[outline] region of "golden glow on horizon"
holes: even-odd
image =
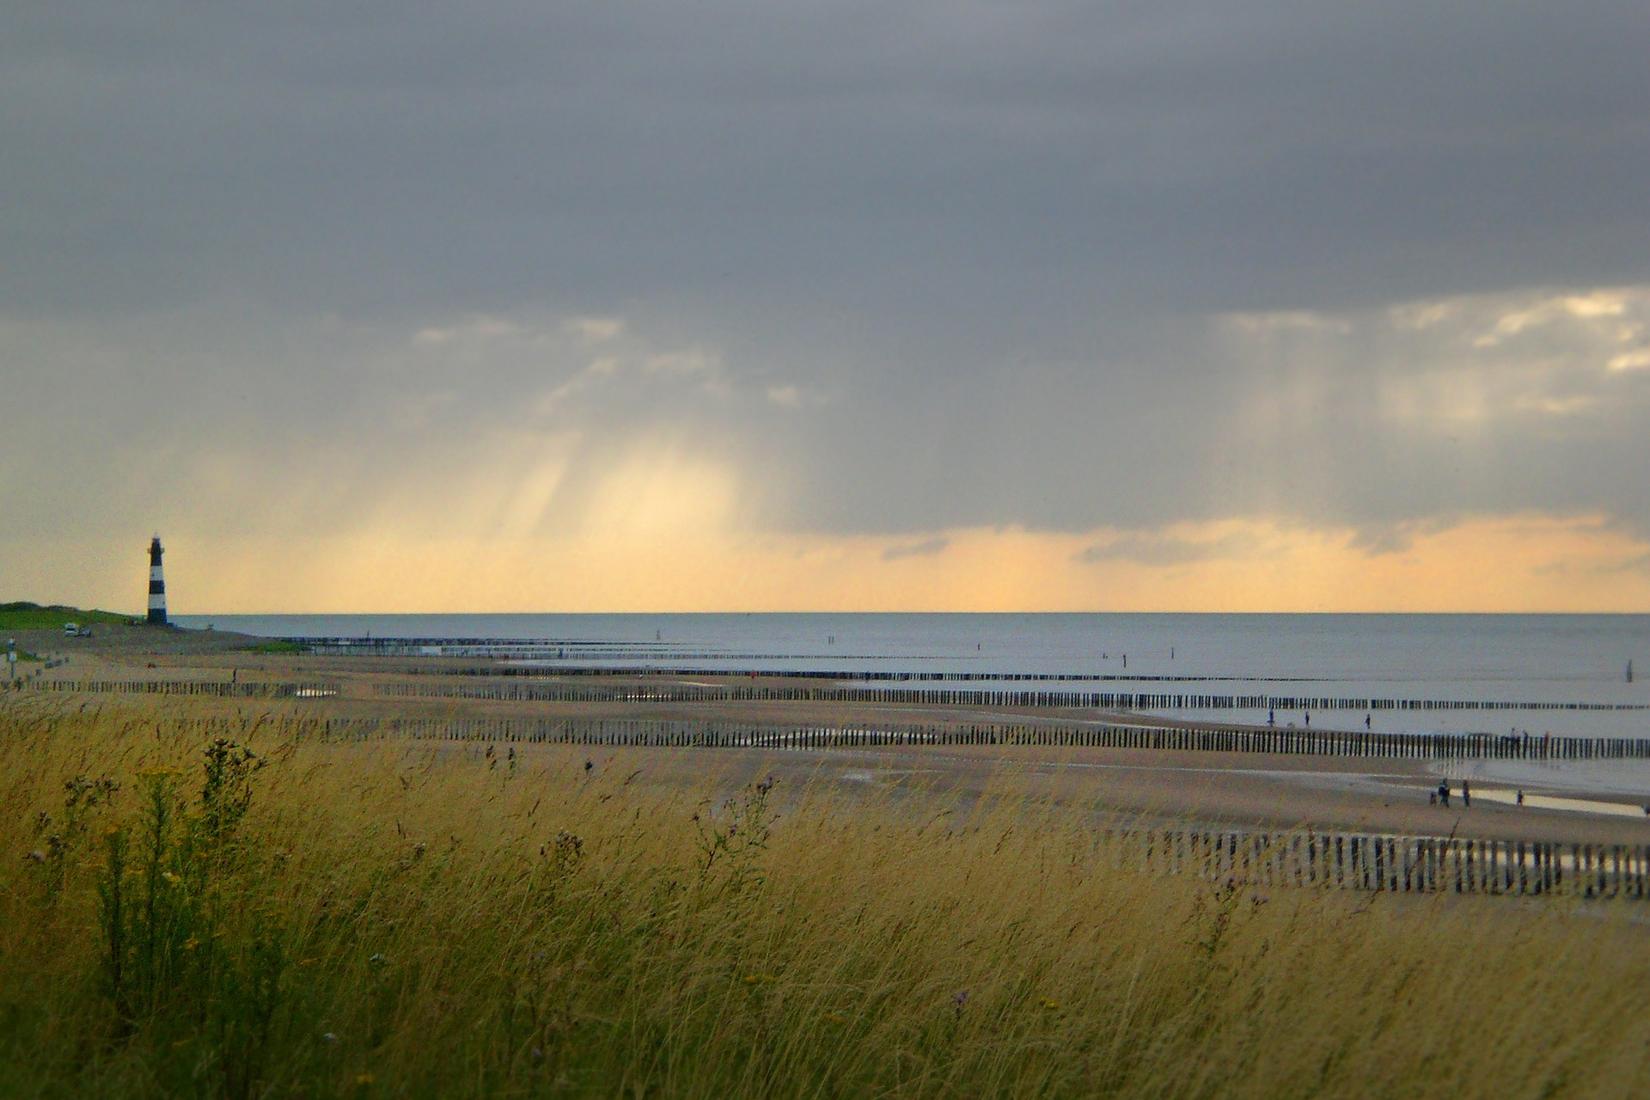
[[[1577,501],[1587,515],[1473,512],[1474,502],[1520,499],[1507,449],[1528,438],[1554,456],[1624,448],[1650,381],[1650,286],[1545,290],[1412,301],[1374,313],[1229,313],[1213,318],[1217,344],[1255,383],[1236,392],[1235,435],[1212,428],[1206,454],[1173,471],[1232,501],[1231,519],[1072,533],[991,525],[857,536],[807,531],[809,511],[850,515],[862,466],[817,454],[819,428],[852,413],[853,395],[805,386],[806,373],[738,372],[715,345],[662,339],[616,316],[451,318],[405,333],[351,335],[373,403],[360,435],[337,431],[288,450],[231,419],[201,437],[116,438],[107,451],[23,447],[50,460],[7,468],[11,523],[0,526],[0,596],[141,609],[145,593],[142,549],[155,529],[167,540],[171,606],[177,614],[269,611],[950,610],[1650,611],[1650,541],[1619,521],[1633,509],[1630,461]],[[1395,498],[1390,491],[1360,500],[1384,475],[1313,458],[1323,439],[1297,430],[1353,400],[1369,418],[1361,426],[1424,454],[1452,456],[1430,501],[1450,501],[1459,518],[1374,529],[1316,519]],[[490,372],[519,383],[470,402],[452,379]],[[970,486],[946,484],[933,514],[950,514]],[[1069,514],[1091,518],[1108,487],[1100,485]],[[776,433],[796,430],[798,447],[776,445]],[[1252,457],[1257,466],[1236,478],[1228,467]],[[514,365],[543,361],[543,379]],[[356,396],[334,389],[345,413]]]
[[[688,509],[664,509],[656,525],[641,514],[669,496],[642,494],[610,516],[612,528],[572,536],[403,538],[391,533],[290,539],[201,541],[169,535],[169,587],[174,613],[280,612],[925,610],[1314,611],[1650,611],[1649,548],[1594,520],[1522,516],[1480,519],[1414,535],[1402,549],[1377,553],[1355,546],[1349,530],[1318,530],[1249,521],[1178,525],[1149,535],[1100,530],[1079,535],[1008,529],[954,530],[928,540],[670,530]],[[146,573],[113,547],[83,547],[56,559],[58,570],[33,562],[16,572],[7,598],[42,598],[134,608]],[[712,478],[703,495],[715,503],[719,490]]]

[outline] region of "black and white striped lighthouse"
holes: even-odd
[[[163,547],[157,534],[152,540],[149,551],[150,559],[150,572],[147,621],[152,624],[165,624],[167,620],[165,589],[162,565]]]

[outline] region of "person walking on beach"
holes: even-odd
[[[1306,728],[1310,728],[1310,715],[1309,711],[1303,712],[1304,724]]]
[[[1269,713],[1267,722],[1268,726],[1275,726],[1275,709],[1269,709]]]
[[[1450,793],[1447,779],[1440,782],[1438,790],[1439,800],[1445,808],[1449,808],[1449,803]]]
[[[1370,730],[1372,727],[1372,713],[1366,713],[1366,722],[1365,720],[1366,730]]]
[[[1516,805],[1521,806],[1524,804],[1524,793],[1521,789],[1517,789],[1515,796]]]
[[[1470,808],[1470,784],[1468,779],[1463,778],[1461,796],[1464,808]]]

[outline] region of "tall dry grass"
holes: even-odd
[[[1649,1084],[1646,933],[1629,908],[1233,888],[1128,871],[1070,811],[1008,795],[961,804],[940,791],[848,798],[825,784],[772,786],[732,771],[689,784],[653,778],[659,757],[642,751],[592,760],[578,748],[536,748],[316,742],[294,716],[245,714],[221,743],[167,733],[166,710],[26,704],[13,697],[0,702],[0,1084],[4,1095],[666,1095],[1641,1096]]]

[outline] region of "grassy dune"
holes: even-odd
[[[1004,795],[962,807],[940,792],[849,798],[824,787],[791,789],[730,772],[691,789],[651,778],[649,753],[592,757],[574,748],[500,748],[316,742],[281,714],[246,715],[217,743],[157,734],[153,713],[20,702],[0,699],[0,1087],[3,1095],[685,1095],[1564,1096],[1641,1095],[1649,1085],[1646,932],[1628,908],[1247,889],[1128,872],[1062,809]]]
[[[100,610],[89,610],[60,605],[44,606],[25,601],[0,603],[0,631],[16,630],[59,629],[67,622],[75,622],[83,626],[99,624],[123,624],[131,621],[132,616]]]

